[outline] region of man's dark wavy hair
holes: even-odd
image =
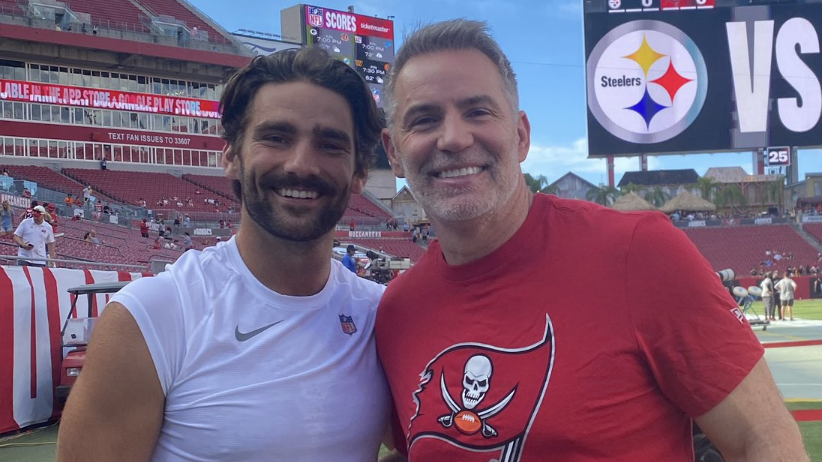
[[[374,147],[379,140],[383,122],[370,90],[361,76],[352,68],[328,54],[325,50],[315,47],[307,47],[299,49],[289,49],[266,56],[257,56],[245,67],[236,72],[227,83],[220,101],[221,120],[224,130],[222,137],[233,148],[241,147],[251,111],[250,106],[259,89],[266,83],[308,82],[330,90],[342,96],[350,105],[355,128],[355,172],[365,177],[374,158]],[[237,197],[241,200],[241,189],[238,181],[234,181],[232,186]]]

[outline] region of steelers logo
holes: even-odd
[[[620,8],[621,4],[621,0],[608,0],[608,4],[611,9],[616,9]]]
[[[597,120],[608,132],[625,141],[644,144],[660,143],[677,136],[690,126],[699,114],[705,102],[708,83],[706,66],[701,53],[693,41],[679,29],[663,22],[650,20],[639,20],[620,25],[609,32],[598,42],[589,56],[587,64],[588,107]]]

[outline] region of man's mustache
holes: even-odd
[[[333,195],[337,190],[327,182],[314,175],[302,178],[292,173],[287,174],[276,174],[265,177],[262,182],[263,185],[276,190],[281,189],[291,189],[310,190],[315,191],[322,195]]]

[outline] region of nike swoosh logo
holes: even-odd
[[[281,320],[246,333],[241,332],[238,325],[235,330],[235,336],[238,342],[244,342],[263,332],[269,328],[282,322]]]

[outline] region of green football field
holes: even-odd
[[[804,300],[796,301],[794,307],[794,316],[803,319],[818,320],[822,320],[822,299],[812,299],[810,300]]]
[[[811,457],[811,461],[822,461],[822,421],[816,421],[814,422],[799,422],[799,426],[802,433],[806,449]],[[822,402],[790,402],[786,403],[789,410],[822,410]]]

